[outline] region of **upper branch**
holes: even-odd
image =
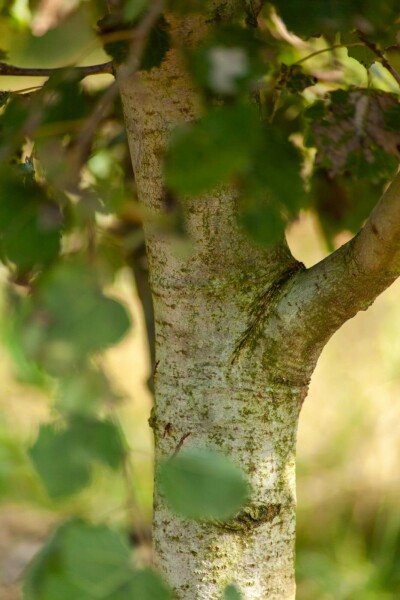
[[[281,318],[285,320],[293,333],[298,332],[303,340],[302,351],[319,352],[325,343],[342,324],[361,310],[365,310],[400,274],[400,171],[376,205],[364,226],[356,236],[333,253],[312,267],[296,275],[290,288],[280,301],[278,310]]]
[[[59,71],[65,70],[66,69],[61,67],[53,68],[41,68],[19,67],[2,62],[0,62],[0,76],[29,76],[48,77]],[[98,74],[113,74],[113,64],[111,61],[105,63],[94,65],[85,66],[65,67],[73,69],[76,72],[82,74],[82,76],[86,76]]]

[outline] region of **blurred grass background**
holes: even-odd
[[[394,600],[400,597],[400,338],[399,282],[382,295],[368,311],[360,314],[345,325],[328,343],[319,361],[301,417],[298,444],[298,531],[297,556],[298,600]],[[11,362],[3,347],[0,362],[1,391],[0,396],[0,523],[2,534],[0,545],[0,597],[5,600],[18,598],[16,579],[29,556],[37,549],[51,524],[74,512],[94,520],[128,524],[134,529],[149,527],[151,515],[152,473],[152,437],[147,421],[151,406],[151,399],[146,387],[149,368],[143,322],[129,272],[121,273],[111,293],[123,299],[133,312],[134,326],[129,336],[104,356],[104,365],[122,399],[117,411],[131,448],[132,471],[122,476],[99,468],[92,486],[73,500],[59,504],[51,503],[42,490],[24,450],[36,433],[39,423],[48,418],[51,412],[48,393],[22,384],[15,379]],[[309,266],[326,254],[313,217],[303,216],[289,231],[289,242],[294,254]]]

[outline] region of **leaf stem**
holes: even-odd
[[[300,59],[293,64],[300,64],[310,59],[323,53],[332,51],[336,49],[343,48],[353,47],[357,46],[361,46],[365,45],[364,43],[360,41],[361,42],[354,42],[346,44],[338,44],[322,49],[316,51]]]
[[[400,86],[400,75],[389,62],[386,58],[382,52],[376,45],[376,44],[367,39],[361,31],[357,30],[357,35],[361,42],[371,50],[377,57],[380,61],[382,65],[386,68]]]

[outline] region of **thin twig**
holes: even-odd
[[[112,61],[95,65],[67,67],[45,68],[40,68],[20,67],[2,62],[0,62],[0,76],[23,76],[44,77],[48,77],[67,68],[69,68],[75,72],[81,74],[83,77],[91,75],[102,74],[113,74],[113,65]]]
[[[337,44],[314,52],[300,59],[293,64],[300,64],[323,53],[329,52],[334,50],[336,49],[352,47],[361,46],[366,45],[362,42],[351,42],[353,43],[343,44]]]
[[[382,52],[374,43],[367,39],[363,33],[358,30],[357,35],[361,42],[371,50],[377,57],[380,61],[383,66],[387,69],[400,86],[400,75],[389,62],[386,58]]]
[[[124,80],[133,75],[139,67],[141,59],[149,33],[156,22],[162,13],[166,0],[156,0],[144,17],[132,33],[133,44],[129,59],[126,63],[119,68],[119,81]],[[92,115],[89,117],[76,140],[75,147],[86,148],[99,125],[107,109],[114,100],[118,94],[119,88],[118,82],[114,80],[100,100]]]

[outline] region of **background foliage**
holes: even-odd
[[[35,388],[51,399],[35,439],[27,440],[26,452],[4,424],[0,460],[0,485],[5,499],[30,501],[67,517],[33,561],[25,580],[24,596],[29,600],[79,597],[83,599],[171,598],[169,589],[136,553],[132,560],[129,544],[145,545],[147,528],[138,508],[141,483],[132,476],[132,452],[120,414],[121,399],[104,370],[104,352],[127,335],[132,322],[128,309],[116,295],[115,282],[129,267],[143,308],[152,362],[154,333],[141,222],[119,100],[109,75],[88,78],[74,67],[108,61],[148,70],[159,65],[171,46],[169,26],[160,9],[151,22],[141,49],[133,36],[157,4],[141,0],[114,1],[110,15],[103,1],[48,3],[41,1],[1,3],[1,59],[10,66],[68,67],[41,79],[9,78],[0,66],[0,258],[3,266],[2,339],[13,361],[14,376],[31,392]],[[185,196],[200,194],[228,182],[239,194],[239,220],[255,243],[267,246],[276,243],[303,210],[312,211],[329,250],[341,241],[337,234],[356,232],[397,168],[400,148],[398,13],[396,2],[386,0],[378,12],[371,2],[315,2],[304,12],[304,2],[242,3],[227,25],[211,27],[209,36],[193,49],[182,49],[186,64],[201,97],[203,109],[199,119],[173,132],[165,162],[168,207],[153,225],[184,244],[189,244],[184,227]],[[324,511],[317,515],[333,539],[337,527],[342,559],[336,545],[315,537],[315,528],[300,525],[299,581],[303,598],[359,598],[396,598],[400,584],[395,566],[400,554],[399,521],[378,515],[372,506],[361,518],[349,520],[350,493],[328,525]],[[161,466],[160,476],[172,508],[190,518],[230,518],[249,493],[240,473],[226,458],[199,452],[192,455],[183,453]],[[133,516],[113,519],[111,528],[88,505],[95,481],[109,480],[111,499],[127,501]],[[179,15],[204,11],[204,2],[171,0],[166,8]],[[228,600],[239,598],[233,586],[220,593]],[[327,451],[324,460],[333,461],[337,448]],[[218,478],[220,494],[215,495],[214,478]]]

